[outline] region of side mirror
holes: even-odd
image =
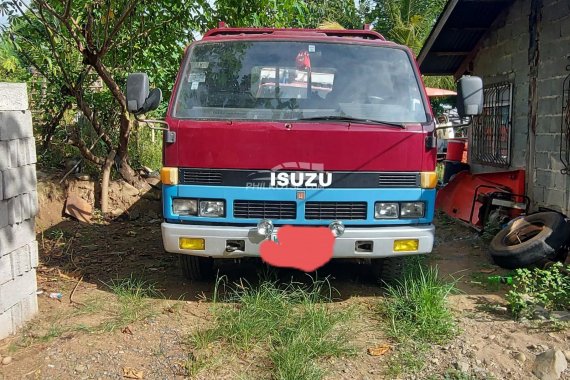
[[[483,110],[483,83],[481,77],[469,76],[462,76],[457,83],[457,109],[460,117],[473,116],[480,115]]]
[[[156,109],[159,105],[162,99],[162,93],[160,89],[149,90],[149,80],[146,73],[131,73],[127,79],[126,91],[127,107],[128,111],[136,115],[145,113],[152,110]]]

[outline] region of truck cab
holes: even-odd
[[[162,236],[166,251],[180,254],[184,275],[193,280],[199,280],[212,273],[213,262],[218,259],[234,259],[260,256],[260,245],[283,226],[328,227],[335,237],[332,257],[368,260],[380,267],[402,256],[431,253],[434,241],[434,208],[437,177],[435,171],[436,159],[435,122],[413,54],[408,48],[385,40],[380,34],[370,30],[255,29],[221,27],[210,31],[187,48],[171,97],[165,121],[168,129],[164,135],[163,212]],[[131,110],[140,113],[146,110],[143,103],[148,92],[148,79],[129,78],[127,93]]]

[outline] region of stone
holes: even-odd
[[[514,359],[522,363],[524,363],[526,360],[527,359],[525,354],[521,352],[516,352],[514,355]]]
[[[2,365],[7,365],[11,363],[13,359],[11,356],[7,356],[7,357],[2,358]]]
[[[556,380],[560,379],[561,374],[567,367],[567,361],[562,351],[551,349],[537,355],[531,372],[541,380]]]
[[[461,361],[457,361],[453,363],[453,367],[457,370],[463,373],[465,373],[469,372],[470,366],[468,363]]]
[[[82,373],[86,371],[87,368],[83,365],[80,364],[76,366],[74,370],[78,373]]]
[[[570,361],[570,350],[566,350],[565,352],[564,350],[564,354],[567,361]]]
[[[489,335],[487,338],[487,339],[492,340],[493,340],[497,337],[494,335]]]
[[[64,213],[76,219],[81,222],[90,223],[92,218],[93,208],[91,204],[79,196],[75,194],[71,194],[67,197]]]

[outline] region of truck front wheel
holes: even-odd
[[[180,263],[184,277],[189,280],[193,281],[197,281],[208,280],[212,279],[214,274],[213,259],[209,257],[203,257],[187,255],[180,255]]]
[[[371,261],[371,268],[375,280],[383,286],[396,284],[401,280],[405,273],[405,269],[407,262],[407,257],[389,257],[391,258],[373,259]]]

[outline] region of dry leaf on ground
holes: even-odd
[[[391,348],[388,344],[384,344],[379,346],[367,349],[367,353],[372,356],[381,356],[387,353]]]
[[[123,370],[123,377],[131,379],[143,379],[143,371],[140,371],[133,368],[128,367],[124,367]]]

